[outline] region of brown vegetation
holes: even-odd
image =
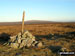
[[[75,23],[56,23],[56,24],[51,23],[49,24],[28,24],[24,26],[25,30],[29,30],[32,34],[36,36],[36,38],[38,41],[42,41],[44,45],[44,47],[42,49],[38,48],[31,48],[23,49],[25,48],[18,50],[13,50],[13,48],[11,52],[9,49],[11,49],[7,46],[2,46],[4,45],[0,44],[0,56],[2,55],[2,56],[6,55],[7,56],[12,56],[16,55],[17,56],[17,55],[28,56],[60,56],[57,52],[62,48],[66,48],[66,51],[75,51]],[[6,26],[2,25],[0,27],[0,42],[3,43],[4,41],[2,40],[6,40],[7,42],[6,38],[7,40],[7,37],[16,35],[18,33],[21,31],[21,25],[7,25],[9,26],[4,25]]]

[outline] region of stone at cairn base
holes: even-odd
[[[10,38],[10,39],[7,44],[11,47],[13,48],[17,48],[16,49],[18,48],[29,47],[42,47],[42,42],[40,42],[36,41],[34,36],[30,33],[27,31],[26,30],[23,34],[19,33],[18,34],[18,35],[11,37]]]

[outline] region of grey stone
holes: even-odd
[[[28,33],[27,36],[31,38],[32,38],[32,34]]]
[[[32,39],[29,39],[27,43],[27,47],[30,47],[33,41]]]
[[[10,36],[10,40],[8,42],[9,45],[14,48],[22,48],[26,46],[28,47],[32,46],[36,47],[34,46],[42,47],[42,43],[40,42],[39,44],[38,41],[35,40],[35,36],[33,36],[30,32],[26,31],[22,34],[20,33],[22,32],[18,33],[18,35],[11,37]]]
[[[23,33],[22,38],[26,38],[26,35],[24,34]]]
[[[32,42],[32,45],[33,47],[37,45],[35,44],[39,43],[36,41],[35,40],[33,44]]]
[[[37,45],[37,47],[42,47],[43,46],[42,42],[39,42]]]
[[[14,42],[14,43],[18,43],[18,38],[17,36]]]
[[[22,34],[25,35],[29,33],[30,32],[26,31]]]
[[[16,36],[12,36],[11,38],[10,36],[10,42],[14,42],[16,38]]]
[[[26,40],[28,38],[21,38],[21,40]]]
[[[12,47],[17,49],[19,45],[18,43],[12,43],[11,42],[10,47]]]
[[[35,37],[33,35],[32,40],[33,41],[35,41]]]
[[[19,48],[21,48],[25,46],[26,46],[26,40],[22,40],[22,42],[18,45],[20,45]]]
[[[19,44],[20,42],[21,44],[21,39],[20,38],[17,40]]]

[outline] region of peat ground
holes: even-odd
[[[0,28],[0,56],[61,56],[57,53],[63,48],[66,48],[66,51],[70,52],[68,51],[70,51],[74,52],[75,50],[75,23],[53,23],[55,24],[51,23],[49,24],[27,24],[24,26],[25,30],[28,30],[30,32],[35,36],[36,36],[36,40],[41,41],[42,41],[44,46],[42,47],[44,48],[30,48],[32,47],[28,48],[24,48],[17,50],[12,49],[8,46],[3,46],[3,42],[4,43],[8,41],[10,36],[13,36],[19,33],[20,31],[21,33],[21,25],[6,25],[8,26],[4,25],[1,25]],[[73,55],[67,55],[70,56],[75,56]]]

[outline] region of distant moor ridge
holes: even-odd
[[[25,24],[42,24],[55,23],[75,23],[75,22],[59,22],[47,21],[35,20],[31,20],[29,21],[25,21]],[[13,25],[22,24],[22,22],[0,22],[0,25]]]

